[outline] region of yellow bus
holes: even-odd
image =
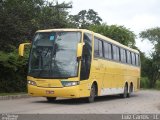
[[[82,29],[48,29],[46,30],[38,30],[35,34],[34,38],[32,42],[29,60],[28,74],[27,78],[28,82],[28,94],[32,96],[37,96],[46,97],[48,101],[54,101],[57,97],[70,98],[85,98],[89,102],[93,102],[95,97],[98,96],[111,95],[118,94],[125,98],[130,96],[132,92],[137,91],[140,87],[140,56],[138,51],[130,48],[119,43],[111,39],[94,32],[88,30]],[[19,53],[22,57],[24,53],[24,46],[30,43],[25,43],[19,45]]]

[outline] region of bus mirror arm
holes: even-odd
[[[22,43],[24,44],[20,44],[19,47],[19,56],[22,56],[23,58],[24,54],[24,49],[26,45],[30,45],[32,43]]]
[[[77,61],[83,61],[83,60],[82,56],[78,57],[77,56]]]

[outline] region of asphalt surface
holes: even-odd
[[[96,98],[95,102],[93,103],[88,103],[84,102],[84,99],[65,99],[59,98],[53,103],[51,103],[47,102],[45,98],[41,97],[35,97],[18,99],[8,100],[0,100],[0,113],[4,113],[23,114],[110,114],[110,113],[114,114],[118,113],[122,114],[129,113],[136,114],[153,113],[160,114],[160,91],[152,90],[142,90],[138,92],[133,94],[130,98],[123,99],[116,95],[114,96],[105,96]]]

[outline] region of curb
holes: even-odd
[[[4,96],[0,96],[0,100],[9,100],[18,99],[24,98],[28,98],[32,97],[27,94],[21,94],[19,95],[10,95]]]

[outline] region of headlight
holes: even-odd
[[[29,80],[28,79],[28,84],[35,86],[37,86],[36,82]]]
[[[79,85],[79,81],[61,81],[61,82],[64,87],[73,86]]]

